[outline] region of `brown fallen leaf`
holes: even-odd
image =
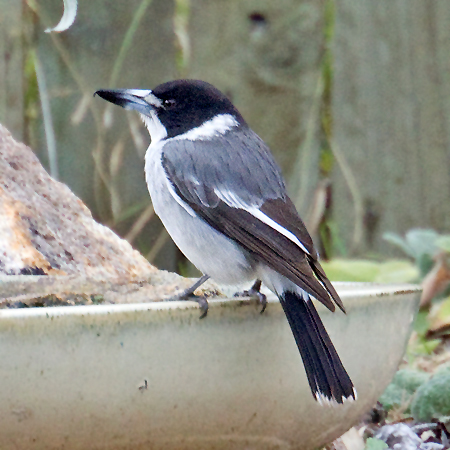
[[[422,283],[423,290],[419,307],[424,308],[430,305],[432,299],[441,293],[445,291],[450,282],[450,268],[447,260],[448,256],[447,252],[441,251],[434,258],[435,264],[432,270],[427,274]]]
[[[353,427],[350,429],[339,438],[332,443],[331,450],[364,450],[365,444],[362,434],[361,429],[357,429],[356,427]]]

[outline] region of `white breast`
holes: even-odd
[[[166,141],[160,141],[150,145],[145,158],[145,176],[155,212],[159,217],[170,235],[178,247],[193,264],[203,273],[211,276],[215,281],[225,284],[236,284],[252,280],[256,277],[255,270],[255,263],[248,253],[237,244],[211,227],[194,213],[191,208],[178,197],[167,178],[161,163],[161,158],[163,147]]]

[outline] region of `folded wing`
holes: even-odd
[[[264,142],[248,128],[238,133],[229,133],[214,139],[215,147],[211,150],[211,143],[207,141],[195,141],[195,150],[192,142],[187,140],[169,140],[164,146],[162,154],[162,164],[173,187],[173,193],[211,226],[238,243],[262,262],[287,278],[321,302],[333,312],[335,308],[333,301],[344,311],[342,302],[320,266],[311,238],[287,193],[280,170]],[[207,157],[207,152],[215,151],[214,158]],[[213,161],[213,166],[207,163]]]

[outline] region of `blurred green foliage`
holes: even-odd
[[[440,251],[450,251],[450,235],[441,235],[434,230],[430,229],[412,229],[406,233],[404,238],[395,233],[385,233],[383,236],[384,239],[401,249],[405,254],[414,259],[416,264],[419,269],[421,277],[422,278],[430,271],[434,263],[433,257]]]
[[[450,367],[447,365],[438,369],[434,375],[423,371],[412,369],[407,369],[399,370],[391,383],[382,395],[379,400],[383,407],[388,411],[394,408],[400,409],[406,415],[411,415],[417,421],[429,421],[433,420],[448,421],[448,416],[450,416]]]
[[[392,260],[380,262],[360,259],[341,259],[337,258],[327,262],[325,260],[322,264],[328,276],[332,281],[363,282],[398,283],[405,283],[417,281],[419,273],[414,264],[406,260]]]
[[[415,334],[408,347],[407,356],[411,368],[399,370],[391,383],[380,398],[381,402],[386,410],[397,409],[406,415],[411,415],[416,421],[447,420],[450,415],[450,367],[447,365],[439,367],[439,356],[444,349],[445,335],[450,328],[450,297],[419,310],[414,323]],[[443,255],[445,260],[450,252],[450,235],[439,233],[431,229],[412,229],[402,237],[393,233],[385,233],[384,239],[396,246],[412,260],[417,272],[417,282],[424,279],[431,283],[438,283],[442,282],[436,269],[439,264],[438,255]],[[425,357],[433,374],[412,368],[418,357]]]
[[[387,449],[389,448],[387,444],[383,441],[379,439],[373,438],[368,438],[366,442],[365,449],[366,450],[382,450]]]
[[[437,419],[441,421],[445,421],[446,417],[450,416],[450,368],[447,366],[440,369],[426,382],[419,386],[412,400],[411,407],[411,413],[415,420],[422,421],[429,421],[433,419]]]
[[[383,407],[388,411],[395,407],[399,407],[404,408],[405,413],[409,413],[410,404],[412,398],[419,387],[430,379],[430,374],[421,371],[409,369],[403,369],[398,371],[390,384],[382,395],[379,400]]]

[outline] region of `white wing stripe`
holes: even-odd
[[[249,205],[244,202],[234,193],[228,190],[221,190],[217,188],[214,188],[214,191],[217,196],[230,207],[238,209],[249,210]]]
[[[245,208],[246,210],[255,217],[260,220],[286,237],[300,247],[306,254],[310,255],[310,252],[306,248],[294,234],[280,225],[269,217],[256,207]]]
[[[256,218],[277,231],[299,246],[306,254],[310,255],[310,252],[306,248],[294,234],[280,225],[264,213],[256,206],[250,206],[246,204],[232,192],[228,190],[227,191],[216,188],[213,190],[217,196],[229,206],[233,208],[242,209],[248,212]]]
[[[175,200],[187,213],[193,217],[196,217],[196,214],[193,209],[180,198],[177,194],[168,177],[166,177],[166,181],[167,187],[170,193]]]

